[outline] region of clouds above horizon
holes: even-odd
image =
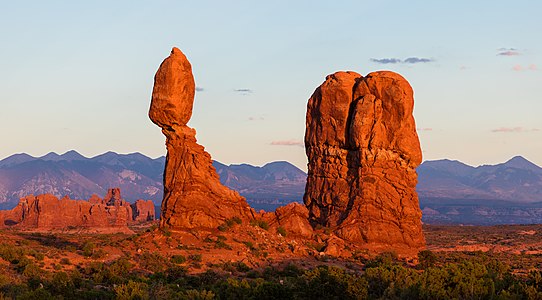
[[[238,93],[242,95],[248,95],[253,93],[253,90],[248,88],[242,88],[238,89],[234,89],[233,91],[236,93]]]
[[[518,49],[514,48],[499,48],[498,51],[497,56],[517,56],[521,55],[521,54]]]
[[[273,141],[269,144],[271,145],[276,146],[297,146],[302,147],[304,146],[304,142],[299,140],[279,140],[275,141]]]
[[[417,131],[431,131],[434,129],[432,128],[416,128]]]
[[[537,132],[541,130],[537,128],[526,128],[522,127],[518,126],[520,127],[502,127],[491,130],[491,132],[496,133],[518,133],[533,132]]]
[[[201,92],[205,90],[203,87],[199,87],[197,86],[195,90],[198,92]]]
[[[370,61],[381,64],[409,64],[428,63],[433,62],[436,60],[430,58],[416,57],[409,57],[403,60],[398,58],[381,58],[379,59],[375,58],[371,58]]]

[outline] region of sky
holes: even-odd
[[[62,153],[73,149],[88,157],[111,151],[122,153],[140,152],[154,158],[165,154],[164,135],[147,117],[154,75],[162,60],[168,56],[173,46],[180,48],[191,62],[197,86],[193,115],[189,125],[196,129],[198,142],[217,160],[225,164],[246,163],[261,165],[272,161],[286,160],[306,171],[306,159],[303,144],[307,100],[329,73],[349,69],[364,75],[376,70],[390,70],[400,73],[409,81],[415,92],[415,118],[425,160],[454,159],[473,165],[501,163],[519,154],[542,166],[542,17],[542,2],[534,0],[502,1],[234,1],[0,1],[0,159],[19,152],[40,156],[52,151]]]

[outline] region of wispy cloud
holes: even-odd
[[[370,61],[381,64],[410,64],[427,63],[432,62],[435,60],[433,59],[427,58],[413,57],[409,57],[403,60],[398,58],[382,58],[378,59],[376,58],[371,58]]]
[[[433,61],[433,59],[425,58],[413,57],[409,57],[404,60],[403,63],[411,64],[424,63],[428,63]]]
[[[250,121],[262,121],[266,119],[262,116],[252,116],[247,119]]]
[[[253,93],[253,90],[248,88],[241,88],[239,89],[234,89],[234,92],[238,93],[242,95],[248,95]]]
[[[275,141],[273,141],[269,144],[271,145],[278,146],[296,146],[303,147],[304,145],[303,141],[295,140],[279,140]]]
[[[497,56],[518,56],[522,54],[517,50],[519,49],[513,48],[499,48],[498,51]]]
[[[203,92],[205,89],[202,87],[196,87],[196,91],[199,92]]]
[[[537,128],[533,128],[515,127],[499,127],[501,128],[497,128],[490,131],[496,133],[516,133],[535,132],[539,131],[541,130]]]
[[[431,131],[434,129],[432,128],[417,128],[417,131]]]
[[[385,58],[379,59],[371,58],[370,60],[373,62],[381,64],[397,64],[402,62],[401,59],[393,58]]]

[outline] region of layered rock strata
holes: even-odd
[[[187,123],[191,118],[195,92],[195,83],[192,73],[191,65],[184,54],[178,48],[173,48],[170,56],[163,61],[155,76],[149,115],[150,119],[157,125],[162,128],[162,132],[166,137],[167,154],[164,175],[164,197],[161,210],[161,226],[173,229],[206,228],[215,228],[222,224],[228,219],[235,217],[248,221],[253,218],[253,211],[242,197],[236,192],[222,185],[212,163],[211,157],[196,140],[196,132],[193,128],[187,127]]]
[[[339,238],[362,244],[376,251],[397,250],[401,252],[410,251],[415,252],[425,246],[421,223],[421,212],[416,191],[417,175],[415,169],[421,162],[422,156],[413,116],[413,90],[404,78],[393,72],[384,71],[371,73],[364,77],[354,72],[338,72],[326,77],[325,82],[315,90],[307,105],[305,145],[308,162],[308,176],[304,200],[309,212],[309,220],[313,226],[323,226],[332,229]]]

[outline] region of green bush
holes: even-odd
[[[279,227],[278,226],[277,231],[281,236],[285,237],[287,236],[287,232],[283,227]]]
[[[133,300],[138,299],[142,300],[149,299],[148,287],[146,283],[141,282],[137,282],[130,280],[127,284],[123,284],[119,285],[114,288],[116,299],[121,300]]]
[[[259,220],[255,219],[250,222],[250,225],[257,227],[259,227],[265,230],[268,230],[269,228],[269,226],[267,222],[263,220]]]
[[[177,264],[181,264],[185,262],[186,262],[186,257],[182,255],[173,255],[170,260],[171,260],[172,263]]]

